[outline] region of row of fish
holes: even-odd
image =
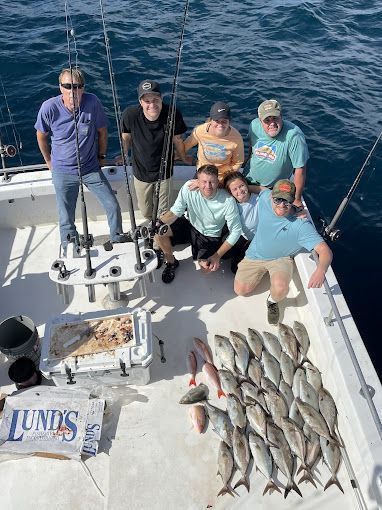
[[[295,459],[299,459],[300,466],[296,474],[303,473],[298,483],[306,481],[316,485],[313,475],[314,467],[321,456],[332,474],[324,489],[335,483],[344,492],[336,476],[341,462],[341,449],[343,445],[336,433],[337,411],[333,398],[323,386],[320,372],[309,360],[307,356],[310,343],[306,328],[302,323],[295,321],[292,327],[279,323],[278,337],[268,332],[260,333],[250,327],[246,336],[232,330],[228,336],[215,335],[215,354],[222,368],[217,370],[209,345],[194,337],[194,350],[189,353],[187,360],[188,369],[191,375],[189,385],[193,387],[180,400],[181,404],[205,403],[190,407],[190,416],[196,430],[201,433],[205,428],[207,416],[221,439],[218,456],[219,473],[224,483],[219,495],[227,493],[234,495],[234,489],[243,484],[249,490],[248,468],[252,457],[257,468],[265,477],[267,481],[263,494],[273,490],[281,492],[273,476],[275,465],[287,478],[284,497],[292,490],[302,496],[301,492],[294,480]],[[210,385],[216,389],[218,398],[226,397],[226,411],[208,403],[209,387],[203,383],[196,385],[197,355],[203,360],[203,372]],[[242,475],[232,490],[229,484],[234,472],[235,465]]]

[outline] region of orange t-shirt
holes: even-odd
[[[243,140],[238,130],[231,126],[227,135],[221,138],[211,135],[209,132],[210,123],[208,122],[203,124],[196,126],[189,137],[184,142],[186,152],[192,147],[198,144],[197,163],[197,168],[207,164],[213,164],[218,168],[219,174],[219,180],[223,179],[225,174],[231,171],[235,171],[239,170],[244,160],[244,149]]]

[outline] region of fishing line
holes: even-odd
[[[165,130],[165,133],[158,179],[155,185],[153,209],[150,231],[150,247],[152,247],[154,234],[157,233],[157,225],[159,203],[160,186],[168,167],[168,163],[170,163],[170,170],[173,163],[173,140],[175,128],[176,101],[179,71],[180,67],[181,54],[183,47],[183,43],[186,21],[188,14],[189,4],[189,0],[186,0],[178,48],[173,81],[171,97]],[[172,159],[169,161],[169,156]],[[159,211],[161,213],[166,211]]]
[[[79,118],[80,113],[78,101],[78,97],[73,88],[73,71],[71,55],[72,51],[71,48],[70,37],[72,37],[74,41],[74,46],[76,69],[78,69],[78,56],[74,29],[71,18],[69,14],[68,1],[65,0],[65,15],[68,57],[68,63],[70,71],[70,76],[72,88],[73,104],[73,118],[75,134],[75,140],[77,167],[77,171],[79,179],[79,191],[81,203],[81,212],[83,228],[83,236],[81,236],[81,246],[85,247],[86,263],[85,277],[88,278],[95,276],[95,272],[92,268],[90,250],[93,244],[93,236],[89,234],[88,225],[88,221],[81,170],[78,128],[77,122]],[[88,286],[89,296],[92,291],[91,286]],[[71,28],[69,32],[69,23],[70,22]]]
[[[20,152],[22,148],[22,143],[20,135],[16,127],[11,110],[10,109],[3,81],[0,75],[0,81],[2,88],[4,98],[7,112],[8,112],[9,120],[11,125],[13,137],[18,156],[19,156],[20,165],[23,166],[23,164]],[[6,133],[6,137],[9,138],[9,137],[4,117],[1,111],[1,116],[3,120]]]
[[[131,227],[131,235],[134,242],[136,259],[137,264],[135,268],[139,273],[144,267],[141,258],[138,241],[139,233],[137,228],[133,203],[127,170],[127,158],[123,146],[121,126],[121,112],[118,97],[115,79],[115,74],[113,68],[111,52],[106,26],[104,9],[103,4],[103,0],[100,0],[100,7],[103,30],[105,45],[110,81],[112,93],[115,117],[122,161],[126,187],[128,208]]]

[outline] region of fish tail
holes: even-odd
[[[333,430],[332,434],[332,438],[336,441],[338,446],[342,448],[345,448],[344,444],[341,438],[336,434],[334,430]]]
[[[231,489],[226,485],[219,491],[219,492],[217,496],[223,495],[228,493],[229,494],[233,497],[235,497],[235,496]]]
[[[220,398],[222,396],[226,397],[226,395],[222,389],[219,389],[217,393],[218,398]]]
[[[304,466],[305,467],[301,466],[305,471],[305,472],[301,478],[298,482],[300,484],[304,481],[309,481],[316,489],[317,487],[310,471],[308,467]]]
[[[284,498],[285,500],[289,493],[292,489],[301,497],[302,497],[301,491],[293,480],[289,481],[285,489],[284,496]]]
[[[249,481],[246,476],[244,476],[235,484],[234,489],[235,489],[241,485],[244,485],[249,493]]]
[[[335,475],[333,475],[328,481],[325,486],[324,489],[324,491],[329,487],[332,485],[337,485],[337,487],[342,491],[340,492],[344,493],[344,491],[339,481]]]
[[[281,493],[281,491],[280,489],[273,480],[269,480],[265,487],[263,492],[263,496],[269,491],[272,489],[273,489]]]
[[[197,386],[195,377],[191,377],[190,381],[189,382],[189,386],[193,386],[191,385]]]

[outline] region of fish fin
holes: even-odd
[[[246,476],[244,476],[235,484],[236,485],[232,488],[235,489],[241,485],[244,485],[249,493],[249,489],[250,489],[249,485],[249,481]]]
[[[305,469],[303,465],[300,465],[300,466],[296,472],[296,475],[298,475],[301,471]],[[298,482],[298,483],[302,483],[300,482],[302,481]]]
[[[196,381],[194,377],[192,377],[189,382],[189,386],[193,386],[191,385],[197,386]]]
[[[279,446],[274,443],[272,443],[268,438],[265,442],[265,444],[269,447],[273,447],[279,449]]]
[[[228,493],[229,494],[233,497],[235,497],[235,496],[231,489],[226,485],[220,490],[217,496],[223,495]]]
[[[339,481],[336,476],[332,476],[328,481],[325,486],[324,489],[324,491],[329,487],[332,485],[337,485],[337,487],[342,491],[340,492],[344,493],[344,491]]]
[[[219,398],[222,396],[226,397],[226,395],[223,390],[218,390],[217,395],[218,395],[218,399]]]
[[[288,483],[285,489],[284,496],[284,498],[285,500],[289,493],[292,489],[301,497],[303,497],[300,490],[296,484],[292,479],[291,482]]]
[[[298,482],[298,484],[300,484],[304,481],[308,481],[316,488],[317,488],[316,484],[313,478],[311,473],[308,468],[304,467],[305,472],[301,478]]]
[[[272,489],[281,493],[281,491],[280,489],[273,480],[269,480],[265,487],[263,492],[263,496],[269,491]]]
[[[345,448],[345,447],[341,438],[336,434],[334,430],[333,429],[332,437],[337,444],[337,446],[342,447],[340,448]]]

